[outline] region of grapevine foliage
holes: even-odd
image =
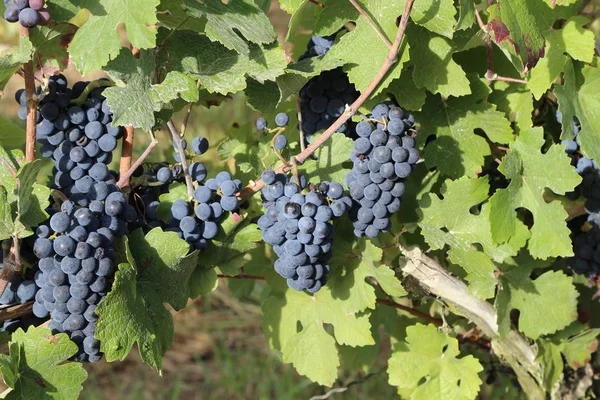
[[[587,2],[569,0],[435,1],[431,0],[343,1],[280,1],[281,12],[290,16],[285,28],[266,0],[168,0],[5,0],[0,6],[9,42],[0,55],[0,274],[0,340],[8,346],[0,361],[7,398],[77,399],[87,377],[81,363],[123,361],[136,345],[143,361],[160,373],[177,329],[171,312],[223,286],[250,295],[259,286],[264,338],[301,375],[326,387],[350,386],[386,370],[388,383],[405,399],[465,398],[507,396],[532,398],[590,396],[600,391],[597,378],[600,278],[600,127],[598,23]],[[227,137],[215,136],[202,117],[215,115],[227,121]],[[105,77],[91,81],[66,80],[70,63],[84,76],[100,70]],[[232,105],[255,114],[251,120],[222,111]]]

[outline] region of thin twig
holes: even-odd
[[[144,161],[154,149],[158,142],[154,136],[152,136],[152,140],[144,152],[136,161],[127,172],[121,175],[119,182],[116,183],[119,188],[123,188],[135,171]]]
[[[172,136],[173,142],[180,156],[183,171],[188,192],[188,196],[191,200],[194,196],[194,189],[192,180],[189,174],[186,155],[183,147],[181,135],[177,131],[171,119],[167,122],[167,126]]]
[[[308,158],[332,136],[337,130],[342,125],[354,115],[362,104],[368,99],[392,66],[398,60],[398,53],[407,25],[414,1],[415,0],[407,0],[400,24],[393,45],[380,69],[367,87],[352,105],[348,106],[345,112],[318,138],[303,151],[295,156],[297,164],[301,164]],[[251,182],[237,195],[240,199],[244,200],[251,197],[265,186],[264,182],[259,179]],[[284,165],[276,170],[277,173],[286,173],[290,171],[291,167]]]
[[[349,0],[350,2],[365,19],[375,32],[386,45],[387,47],[391,49],[393,45],[381,30],[377,26],[375,23],[362,7],[361,7],[356,0]]]
[[[305,135],[302,126],[302,115],[301,108],[300,99],[298,96],[297,101],[297,110],[298,126],[300,145],[301,152],[303,152],[304,151],[306,147],[305,142]]]
[[[325,8],[324,4],[316,0],[310,0],[308,1],[322,8]]]
[[[34,301],[31,301],[26,303],[22,304],[15,305],[0,309],[0,322],[25,316],[30,315],[32,311]]]
[[[371,378],[376,376],[380,374],[386,370],[386,368],[383,368],[376,372],[368,374],[362,378],[348,383],[345,387],[335,388],[330,389],[329,391],[322,395],[317,395],[310,398],[309,400],[325,400],[334,394],[341,393],[345,392],[352,386],[363,383]]]
[[[527,84],[527,81],[526,81],[522,79],[508,77],[498,76],[496,73],[492,72],[490,73],[486,73],[486,79],[490,81],[501,81],[506,82],[523,84]]]
[[[427,321],[437,326],[442,326],[443,322],[441,319],[435,318],[420,311],[413,309],[413,308],[396,303],[390,300],[382,299],[377,299],[376,301],[377,303],[392,307],[406,312],[412,315]]]
[[[133,126],[126,126],[124,129],[125,133],[123,138],[121,158],[120,159],[120,176],[124,176],[131,169],[133,148],[134,144],[134,130]],[[129,188],[130,180],[128,177],[121,188]]]
[[[182,124],[181,125],[181,137],[183,138],[185,135],[190,118],[192,109],[194,104],[194,103],[191,102],[188,107],[187,112]],[[201,86],[201,82],[199,79],[197,82],[197,88],[199,89]]]
[[[230,276],[220,274],[216,276],[219,278],[238,279],[261,280],[265,280],[265,277],[256,275],[240,274],[234,276]]]

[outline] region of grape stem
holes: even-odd
[[[124,128],[125,132],[123,139],[121,156],[120,161],[120,170],[119,175],[123,176],[131,169],[133,148],[134,144],[134,130],[133,126],[127,126]],[[122,188],[124,189],[129,187],[130,183],[130,177],[124,183]]]
[[[441,319],[435,318],[420,311],[407,306],[402,305],[386,299],[382,299],[378,298],[376,301],[377,303],[398,309],[406,312],[414,316],[427,321],[439,327],[443,325],[443,321]]]
[[[387,55],[383,64],[369,84],[353,104],[346,107],[346,111],[321,135],[309,145],[306,149],[295,156],[295,160],[297,164],[301,164],[308,158],[330,138],[337,130],[340,127],[356,113],[360,107],[370,96],[388,72],[392,66],[398,59],[398,54],[406,29],[414,0],[406,0],[405,7],[396,36],[391,48]],[[265,185],[261,179],[257,179],[245,187],[238,195],[239,200],[246,200],[262,189]],[[291,165],[283,165],[276,170],[277,173],[286,173],[290,171]]]
[[[30,301],[22,304],[15,305],[0,309],[0,322],[25,316],[30,315],[32,311],[34,301]]]
[[[158,143],[158,140],[151,133],[151,141],[148,146],[144,152],[136,161],[127,172],[121,175],[120,179],[117,183],[118,188],[123,188],[127,183],[135,171],[144,161],[154,149]]]
[[[219,278],[238,279],[260,280],[265,280],[265,277],[257,275],[240,274],[232,276],[220,274],[216,276]]]
[[[393,45],[385,35],[378,27],[375,23],[362,7],[358,3],[356,0],[349,0],[349,1],[365,19],[379,37],[385,44],[389,49],[393,49]]]
[[[194,189],[192,180],[189,173],[187,162],[187,158],[183,147],[181,134],[177,131],[171,118],[167,123],[167,126],[172,136],[173,142],[180,156],[181,162],[186,184],[189,199],[192,199],[194,196]]]
[[[117,85],[113,81],[107,80],[96,80],[89,83],[79,97],[70,101],[70,104],[77,105],[81,105],[85,103],[91,91],[97,88],[102,87],[112,87]]]
[[[27,162],[31,162],[35,160],[36,128],[36,116],[38,99],[35,95],[35,82],[33,61],[30,61],[23,65],[23,77],[25,82],[26,104],[27,109],[26,128],[26,149],[25,153]],[[22,37],[29,37],[29,29],[19,24],[19,32]]]

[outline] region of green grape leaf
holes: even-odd
[[[182,30],[170,33],[162,50],[159,54],[159,60],[167,64],[170,70],[182,72],[200,81],[203,87],[210,92],[224,94],[237,92],[246,88],[246,77],[250,77],[260,83],[267,81],[274,81],[279,75],[283,74],[287,64],[284,51],[278,43],[264,45],[248,44],[250,51],[246,54],[240,54],[233,50],[228,49],[220,43],[211,41],[207,36],[191,31]],[[161,31],[161,36],[168,33]]]
[[[425,400],[446,398],[461,399],[475,399],[482,383],[478,373],[484,370],[478,360],[470,355],[458,358],[460,353],[457,340],[440,331],[433,325],[418,324],[406,328],[407,333],[406,342],[393,351],[388,367],[389,383],[410,394],[410,400]]]
[[[400,297],[408,295],[395,275],[394,271],[382,262],[383,254],[382,250],[366,240],[355,241],[344,237],[345,240],[336,241],[331,262],[331,272],[328,278],[328,285],[334,297],[344,298],[346,301],[343,306],[347,312],[355,312],[367,309],[375,309],[377,297],[375,291],[368,278],[375,278],[382,290],[389,295],[395,297]],[[346,233],[352,236],[352,230],[348,229]],[[338,232],[339,236],[345,232]]]
[[[475,0],[459,0],[459,15],[458,20],[456,26],[456,31],[465,30],[473,26],[476,22],[476,18],[473,5]]]
[[[495,296],[495,288],[497,284],[495,262],[500,262],[508,257],[517,255],[519,249],[525,245],[529,235],[528,231],[525,225],[521,223],[517,229],[517,234],[506,244],[499,246],[493,243],[489,218],[490,214],[490,207],[487,203],[483,205],[478,216],[473,214],[469,211],[488,199],[489,185],[487,177],[472,179],[463,177],[455,181],[447,181],[442,189],[443,201],[432,194],[425,194],[420,202],[419,213],[423,216],[419,222],[424,238],[434,250],[442,250],[446,244],[450,247],[448,254],[449,261],[462,267],[467,273],[466,279],[469,283],[469,289],[475,295],[483,299],[487,299]],[[476,249],[475,242],[481,245],[483,252]]]
[[[346,312],[345,300],[334,297],[327,285],[314,295],[289,289],[282,293],[272,293],[263,304],[263,329],[271,347],[282,351],[284,362],[293,364],[299,374],[304,375],[313,381],[323,385],[331,386],[337,377],[337,368],[340,364],[336,343],[355,347],[375,344],[370,331],[371,326],[367,315]],[[333,337],[325,330],[324,323],[333,325]],[[312,357],[305,357],[309,350]],[[297,330],[298,323],[302,328]]]
[[[484,157],[492,154],[489,145],[484,137],[473,134],[476,129],[482,129],[492,142],[501,143],[510,143],[513,139],[512,130],[509,122],[504,116],[502,112],[497,111],[495,105],[480,101],[483,96],[474,93],[469,96],[445,99],[439,96],[428,95],[426,102],[421,112],[415,113],[415,118],[421,126],[421,131],[426,134],[417,136],[417,142],[424,145],[428,135],[436,135],[436,139],[427,144],[424,150],[424,158],[428,168],[437,167],[443,174],[456,178],[466,175],[473,176],[479,171],[484,163]],[[480,81],[475,80],[472,84],[473,90],[479,90]]]
[[[412,76],[412,68],[405,69],[402,72],[400,78],[394,80],[390,84],[380,95],[369,101],[369,104],[376,104],[386,100],[386,96],[390,96],[396,99],[398,105],[407,110],[420,111],[425,103],[427,90],[423,87],[419,88],[417,87]]]
[[[349,156],[353,148],[353,140],[347,137],[343,133],[335,132],[325,144],[317,149],[314,154],[318,160],[306,160],[302,167],[304,172],[309,180],[317,183],[323,181],[327,181],[344,182],[345,176],[351,168],[351,164],[349,164]],[[313,135],[311,142],[316,141],[322,135]]]
[[[325,6],[317,18],[313,28],[313,34],[324,36],[330,35],[336,32],[349,21],[357,21],[360,15],[357,9],[347,0],[327,0],[322,2]],[[358,2],[364,9],[364,1],[360,0]],[[402,10],[402,8],[398,8],[398,10]]]
[[[332,57],[343,60],[348,64],[345,69],[351,82],[355,84],[357,91],[363,91],[373,79],[387,56],[389,49],[385,43],[381,40],[362,14],[356,21],[356,28],[351,32],[344,34],[328,53],[326,57]],[[401,13],[403,8],[403,0],[371,0],[365,8],[366,12],[378,23],[381,32],[392,41],[397,32],[396,19]],[[405,42],[401,47],[398,60],[392,67],[373,93],[375,95],[384,89],[395,79],[399,77],[404,63],[409,60],[409,45]]]
[[[549,338],[552,342],[564,355],[569,366],[574,369],[578,369],[590,363],[592,355],[598,348],[598,337],[600,334],[600,328],[590,329],[585,325],[576,321],[563,330],[555,334]]]
[[[10,238],[15,229],[14,220],[13,220],[11,204],[8,200],[8,195],[6,190],[7,189],[0,185],[0,241]]]
[[[280,99],[280,94],[278,85],[274,82],[268,81],[261,83],[251,78],[248,78],[246,88],[244,92],[247,98],[247,104],[253,109],[263,114],[267,114],[276,108]],[[241,167],[239,163],[237,167]]]
[[[504,336],[508,333],[511,327],[510,312],[514,309],[519,310],[518,329],[523,333],[534,340],[543,335],[551,334],[565,327],[577,319],[577,298],[579,294],[572,282],[572,277],[566,276],[562,271],[547,271],[533,281],[530,277],[533,266],[522,264],[504,271],[500,278],[502,284],[495,301],[495,306],[498,311],[498,322],[500,334]]]
[[[30,30],[30,39],[34,47],[35,51],[34,59],[45,68],[50,67],[58,69],[67,69],[69,58],[67,51],[67,47],[74,35],[77,29],[74,25],[67,23],[61,23],[51,27],[43,26],[39,26],[35,29]]]
[[[294,14],[306,1],[307,0],[281,0],[279,3],[281,8],[285,11],[290,14]]]
[[[554,9],[557,6],[566,6],[574,4],[578,2],[578,0],[544,0],[548,6],[549,6]]]
[[[140,229],[123,239],[123,243],[116,242],[120,263],[112,289],[96,310],[99,318],[95,335],[101,342],[101,351],[105,354],[107,361],[124,360],[136,341],[143,361],[160,372],[162,368],[162,357],[173,340],[174,328],[172,316],[162,303],[168,303],[176,310],[182,309],[186,304],[191,292],[190,279],[198,261],[198,252],[187,255],[190,245],[178,238],[175,232],[164,232],[159,228],[155,228],[144,237]]]
[[[15,73],[21,68],[22,64],[26,63],[32,59],[33,51],[33,46],[30,40],[26,36],[21,36],[19,45],[12,46],[0,53],[0,94],[1,94],[6,84]]]
[[[452,96],[456,97],[471,94],[471,91],[466,74],[460,66],[453,60],[452,55],[456,50],[452,46],[451,42],[446,38],[434,34],[422,28],[412,27],[407,30],[407,38],[410,45],[410,56],[411,62],[414,67],[413,72],[413,78],[415,83],[418,88],[425,88],[433,93],[440,93],[443,97]]]
[[[515,51],[520,57],[527,70],[531,69],[537,64],[538,60],[544,56],[545,41],[542,32],[546,27],[539,18],[540,8],[538,0],[507,0],[499,4],[495,4],[487,9],[490,15],[488,25],[491,29],[493,39],[499,44],[505,41],[514,47]]]
[[[2,136],[0,144],[0,147],[13,148],[17,148],[24,147],[25,139],[26,135],[24,129],[19,126],[10,120],[0,115],[0,132],[2,132]]]
[[[156,37],[157,31],[155,27],[157,22],[156,9],[161,0],[85,0],[81,2],[81,6],[89,10],[90,15],[86,23],[77,31],[69,48],[69,52],[74,63],[80,72],[84,75],[102,68],[112,59],[117,59],[122,49],[120,36],[117,30],[117,25],[124,24],[130,44],[139,49],[149,49],[156,46]],[[132,54],[127,52],[123,54]]]
[[[596,160],[600,160],[600,117],[596,112],[600,106],[600,100],[598,96],[598,90],[600,90],[600,70],[595,67],[584,67],[582,72],[583,78],[583,84],[577,88],[576,79],[576,73],[574,69],[572,61],[568,60],[565,66],[564,85],[556,86],[555,91],[559,104],[559,110],[562,114],[562,126],[563,132],[562,137],[565,139],[573,139],[573,116],[576,115],[581,123],[581,129],[578,135],[578,140],[581,144],[581,150],[590,158]]]
[[[64,333],[52,335],[49,328],[30,326],[26,332],[20,328],[13,333],[9,345],[9,355],[0,354],[0,370],[6,383],[12,390],[5,392],[3,398],[8,400],[43,399],[68,400],[77,398],[83,388],[82,384],[87,378],[87,373],[81,363],[66,361],[78,352],[78,347],[74,342],[70,341],[68,335]]]
[[[581,182],[581,178],[570,165],[570,160],[563,146],[553,145],[544,153],[541,152],[544,141],[542,128],[534,128],[522,132],[511,146],[498,168],[500,172],[511,181],[506,189],[498,189],[490,199],[491,207],[490,221],[492,226],[492,237],[497,244],[507,241],[516,234],[518,219],[516,209],[522,207],[528,209],[533,215],[534,221],[528,246],[529,250],[533,257],[545,259],[549,257],[566,256],[573,255],[569,236],[570,232],[566,224],[567,213],[559,201],[546,202],[543,196],[546,187],[561,196],[572,190]],[[552,165],[552,175],[548,174],[548,165]]]
[[[506,82],[496,81],[494,84],[494,89],[488,98],[489,102],[495,104],[498,110],[504,112],[508,119],[515,122],[516,131],[528,130],[533,125],[532,116],[534,109],[534,105],[531,91],[522,85],[517,85]]]
[[[49,0],[51,1],[46,1],[46,5],[54,21],[67,21],[71,19],[77,15],[82,9],[83,5],[81,3],[83,2],[76,2],[76,3],[71,0]]]
[[[248,44],[243,38],[255,44],[267,44],[273,42],[276,38],[276,33],[268,18],[252,0],[231,0],[226,4],[220,1],[201,2],[197,0],[186,0],[186,9],[189,15],[199,18],[206,18],[207,22],[205,32],[211,40],[220,42],[227,48],[248,56],[250,52],[250,48]]]
[[[255,224],[250,224],[248,219],[236,214],[232,214],[225,222],[221,228],[225,232],[221,232],[209,245],[200,262],[203,267],[218,267],[224,274],[232,276],[238,274],[241,267],[251,259],[252,255],[249,251],[256,248],[262,240],[260,231]]]
[[[169,72],[161,84],[152,84],[151,78],[154,67],[154,58],[148,51],[142,51],[139,60],[135,59],[131,53],[126,53],[109,63],[106,68],[109,75],[120,82],[119,86],[106,88],[104,92],[113,115],[113,124],[121,126],[130,125],[148,132],[152,130],[156,122],[154,113],[159,111],[178,96],[189,102],[195,102],[199,95],[196,83],[193,79],[177,71]]]
[[[544,384],[547,390],[551,390],[554,385],[558,380],[563,372],[564,368],[564,364],[562,358],[559,347],[555,344],[551,342],[543,340],[537,340],[538,350],[538,354],[536,358],[536,361],[543,365]]]
[[[551,30],[545,34],[547,41],[545,57],[541,58],[538,63],[530,72],[527,85],[531,90],[535,98],[538,99],[549,89],[558,76],[563,72],[567,57],[565,53],[569,54],[574,59],[579,60],[587,63],[591,63],[594,55],[595,47],[594,33],[583,26],[589,23],[588,18],[581,16],[577,16],[568,20],[561,30]]]
[[[452,39],[457,22],[455,16],[457,12],[455,8],[452,0],[425,0],[415,2],[411,14],[411,18],[415,23],[424,27],[430,31],[446,37]]]
[[[17,207],[17,218],[26,230],[36,227],[48,218],[48,213],[45,211],[49,205],[50,188],[35,183],[38,175],[45,164],[42,160],[34,160],[33,162],[25,164],[20,168],[17,177],[17,182],[16,195],[18,196]],[[32,235],[32,231],[20,232],[19,237],[22,238]]]

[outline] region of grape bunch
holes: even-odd
[[[112,159],[112,153],[117,146],[117,139],[122,136],[121,128],[111,126],[112,116],[100,87],[91,91],[82,105],[71,105],[71,99],[78,98],[90,82],[78,82],[69,90],[65,76],[55,75],[49,79],[48,93],[40,101],[37,128],[37,139],[42,145],[40,154],[54,162],[52,187],[61,193],[62,202],[49,209],[50,218],[46,224],[41,224],[36,231],[37,238],[33,245],[33,253],[39,259],[35,282],[39,289],[35,296],[33,314],[37,317],[44,318],[51,314],[50,329],[54,332],[66,332],[74,342],[79,345],[80,350],[74,358],[79,361],[97,361],[101,358],[99,341],[94,338],[97,317],[94,310],[110,289],[115,268],[112,244],[115,236],[125,235],[128,223],[135,220],[136,212],[116,186],[116,173],[109,170],[107,165]],[[23,93],[19,92],[16,99],[21,100]]]
[[[594,277],[600,274],[600,227],[592,222],[590,231],[575,233],[573,239],[574,257],[572,257],[567,260],[567,264],[576,274],[580,274],[589,277]]]
[[[49,11],[45,6],[45,0],[4,0],[4,4],[6,8],[4,14],[4,18],[9,22],[14,23],[19,22],[23,27],[32,28],[38,25],[46,25],[50,22],[51,18]]]
[[[287,285],[291,288],[299,291],[306,290],[312,293],[317,292],[326,282],[330,267],[328,263],[331,258],[332,241],[334,233],[333,219],[341,216],[351,208],[352,200],[344,194],[342,185],[335,182],[322,182],[316,187],[312,187],[306,194],[302,193],[306,183],[304,179],[300,177],[300,185],[293,180],[289,182],[285,175],[276,173],[272,170],[265,170],[261,177],[267,186],[261,192],[265,214],[258,219],[257,223],[262,232],[263,240],[272,245],[278,257],[274,266],[277,273],[286,279]]]
[[[170,166],[153,167],[148,174],[154,177],[163,184],[158,187],[139,187],[136,207],[141,211],[134,225],[141,227],[146,230],[159,227],[166,231],[176,232],[180,238],[186,240],[193,249],[203,250],[207,247],[209,242],[219,233],[219,227],[228,212],[236,211],[239,207],[240,203],[236,195],[242,188],[242,182],[238,179],[233,179],[229,172],[221,171],[213,178],[205,180],[208,174],[205,165],[199,162],[193,162],[187,167],[195,185],[194,198],[191,202],[182,199],[174,201],[170,208],[170,218],[166,224],[159,219],[158,208],[160,204],[160,194],[169,193],[169,183],[184,181],[180,163]],[[192,142],[193,154],[186,152],[186,157],[204,154],[209,149],[209,143],[205,137],[195,137]],[[176,152],[176,160],[181,159]]]
[[[354,223],[354,232],[357,237],[367,236],[373,239],[382,232],[386,232],[391,228],[390,216],[399,210],[401,204],[400,200],[405,191],[405,180],[410,174],[419,158],[412,133],[414,122],[412,115],[406,114],[401,108],[389,103],[381,103],[374,107],[371,114],[357,124],[356,129],[359,138],[355,140],[351,158],[354,166],[345,178],[353,201],[351,216]],[[378,122],[375,126],[372,121]]]
[[[301,129],[304,134],[306,143],[310,143],[312,137],[316,132],[328,129],[333,123],[345,110],[346,105],[352,104],[358,98],[360,94],[349,80],[347,75],[340,67],[330,71],[324,71],[318,76],[311,79],[300,91],[300,99]],[[300,57],[300,60],[307,58],[326,54],[332,45],[337,33],[327,37],[313,36],[309,43],[306,53]],[[349,137],[354,138],[355,134],[354,129],[355,123],[349,120],[336,131],[344,133]]]

